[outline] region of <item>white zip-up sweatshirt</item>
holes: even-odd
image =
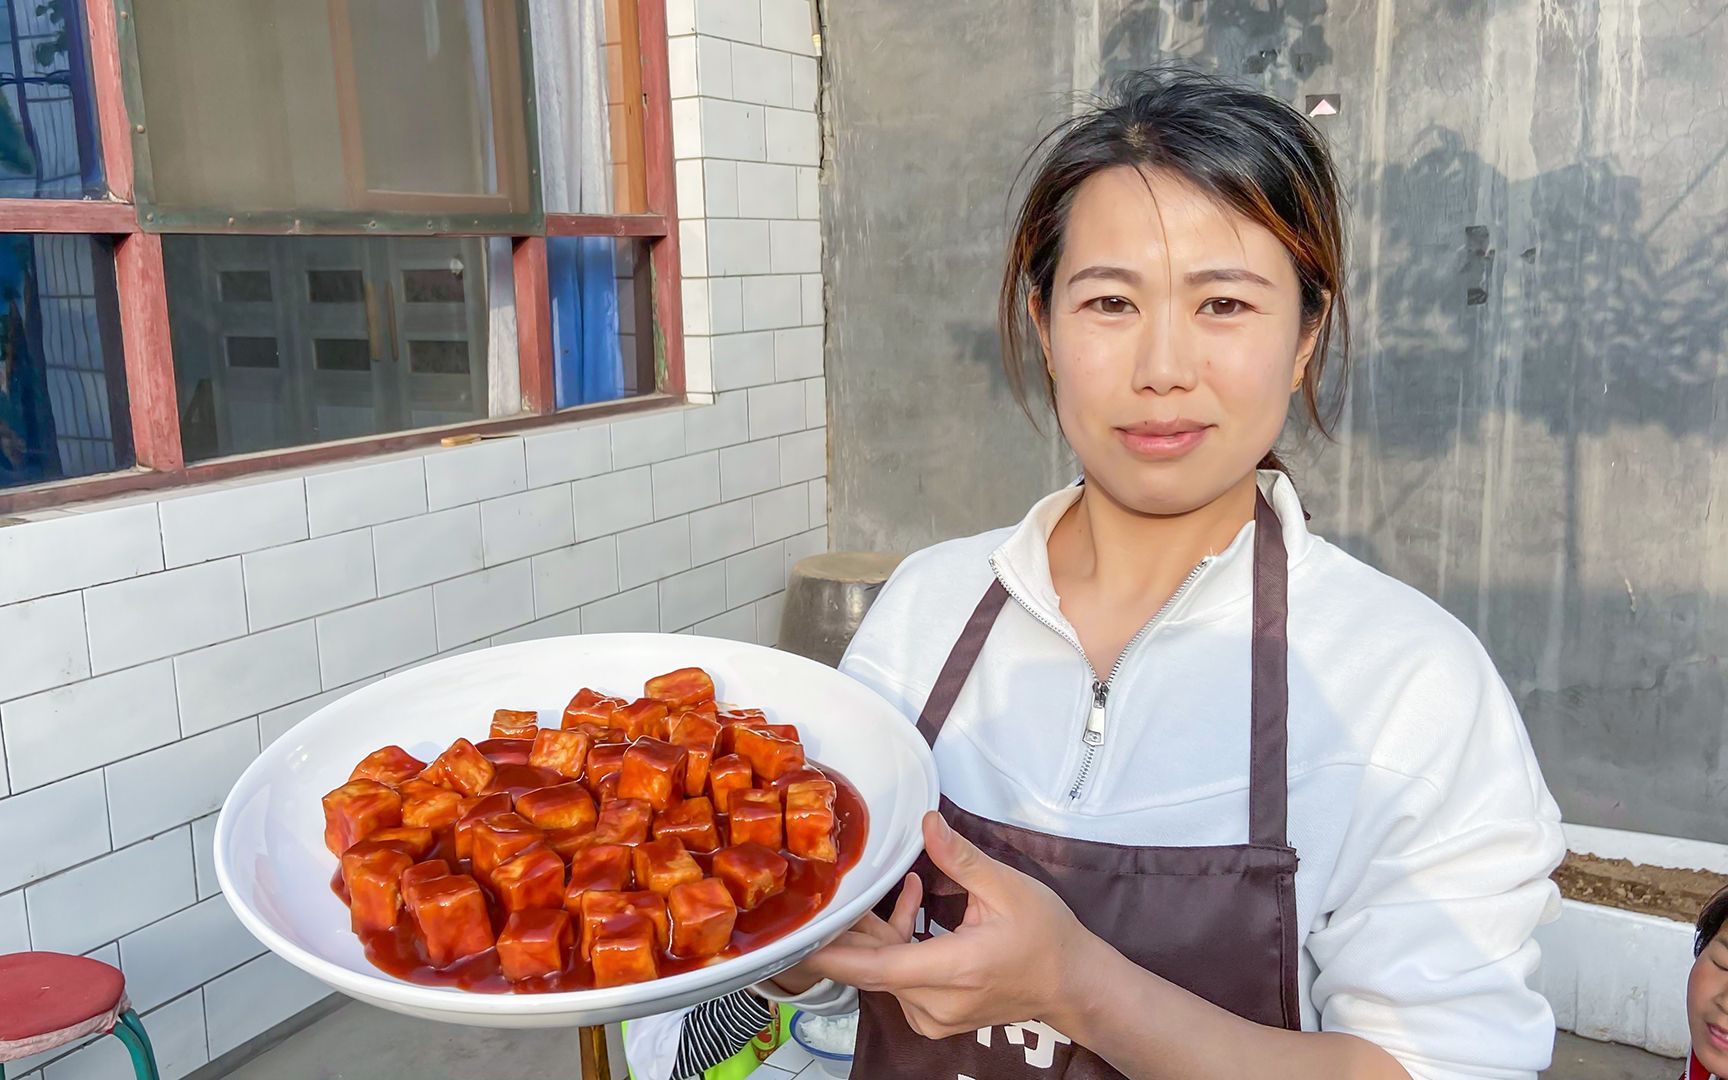
[[[1486,653],[1469,631],[1429,599],[1308,532],[1298,497],[1286,476],[1264,471],[1259,480],[1280,518],[1289,560],[1289,838],[1300,858],[1296,884],[1303,1028],[1354,1033],[1387,1050],[1418,1080],[1531,1078],[1550,1062],[1555,1028],[1549,1006],[1527,983],[1539,960],[1532,930],[1558,913],[1558,891],[1548,877],[1565,852],[1559,820],[1514,703]],[[1130,643],[1113,673],[1093,672],[1060,608],[1047,563],[1047,537],[1081,491],[1071,486],[1040,500],[1017,527],[935,545],[908,558],[881,591],[840,666],[915,721],[963,625],[995,574],[1011,594],[934,747],[941,789],[957,805],[989,819],[1067,837],[1140,847],[1247,843],[1252,522],[1220,553],[1207,559],[1159,615]],[[808,1002],[828,1012],[835,997],[818,987]],[[1107,680],[1106,704],[1098,715],[1093,682]],[[1104,736],[1094,751],[1082,738],[1089,722]]]

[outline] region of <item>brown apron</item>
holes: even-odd
[[[990,856],[1051,886],[1088,929],[1140,966],[1252,1022],[1299,1030],[1294,882],[1298,859],[1286,840],[1287,766],[1286,552],[1276,513],[1261,495],[1256,506],[1254,533],[1249,844],[1211,847],[1132,847],[1044,834],[981,818],[943,798],[940,811],[951,826]],[[893,995],[867,992],[863,997],[854,1074],[860,1080],[1010,1080],[1021,1077],[1099,1080],[1123,1076],[1097,1056],[1036,1019],[932,1042],[910,1030]],[[1008,595],[999,581],[993,581],[953,648],[923,709],[918,727],[932,747]],[[967,894],[921,853],[915,868],[925,885],[925,923],[956,929],[965,917]],[[877,910],[891,910],[895,892]]]

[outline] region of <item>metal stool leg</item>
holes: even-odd
[[[120,1016],[120,1021],[135,1032],[148,1054],[154,1064],[154,1056],[153,1045],[139,1016],[134,1010],[128,1009]]]
[[[581,1080],[612,1080],[606,1036],[604,1025],[582,1027],[580,1031],[581,1049]]]
[[[135,1014],[128,1011],[111,1032],[126,1046],[131,1056],[137,1080],[159,1080],[159,1076],[151,1047],[142,1032],[142,1026]]]

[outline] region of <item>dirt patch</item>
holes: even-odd
[[[1607,859],[1587,854],[1569,853],[1553,875],[1564,897],[1568,899],[1692,923],[1708,900],[1718,891],[1728,886],[1728,875],[1699,870],[1683,870],[1637,864],[1625,859]]]

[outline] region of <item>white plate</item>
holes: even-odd
[[[595,1024],[657,1013],[715,997],[783,970],[850,926],[904,876],[922,845],[920,821],[938,800],[935,763],[914,725],[862,685],[817,662],[754,645],[686,635],[612,634],[547,639],[482,650],[430,663],[355,691],[311,715],[265,749],[230,791],[216,826],[214,860],[219,885],[242,923],[270,950],[343,993],[396,1012],[459,1024],[520,1028]],[[870,815],[866,848],[827,907],[801,928],[759,950],[700,969],[641,984],[556,994],[483,994],[407,983],[385,974],[366,961],[343,905],[328,886],[338,863],[324,845],[320,796],[343,783],[362,756],[391,743],[429,761],[459,735],[479,741],[496,708],[538,708],[544,724],[554,727],[568,698],[583,685],[633,699],[649,677],[683,666],[702,666],[714,676],[720,700],[764,709],[773,721],[796,723],[811,757],[840,771],[862,794]]]

